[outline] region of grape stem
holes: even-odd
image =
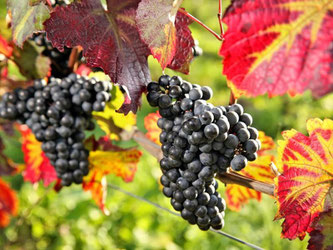
[[[238,174],[233,172],[225,173],[217,175],[217,179],[226,184],[234,184],[246,187],[271,196],[274,196],[274,185],[255,180]],[[162,159],[163,155],[159,145],[153,142],[147,138],[143,132],[137,130],[133,133],[132,138],[147,151],[159,161]]]
[[[223,41],[223,37],[222,36],[218,34],[214,31],[201,21],[189,13],[185,10],[181,8],[179,8],[179,12],[183,13],[185,15],[191,19],[193,21],[197,23],[202,26],[202,27],[208,31],[213,35],[220,41]]]
[[[72,72],[77,61],[79,55],[79,51],[80,52],[78,47],[74,47],[71,51],[68,63],[68,68],[72,69],[71,70]]]

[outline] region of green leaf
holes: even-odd
[[[41,3],[37,4],[35,0],[34,5],[30,5],[30,0],[7,0],[8,9],[11,13],[12,17],[12,30],[13,40],[18,46],[22,47],[25,40],[31,36],[35,32],[43,30],[43,22],[50,17],[49,10],[45,4]]]

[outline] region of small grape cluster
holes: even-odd
[[[65,47],[63,52],[61,52],[57,49],[53,47],[50,41],[46,38],[46,34],[44,33],[40,33],[38,34],[34,34],[33,38],[32,36],[32,41],[38,46],[43,48],[42,54],[47,57],[50,58],[51,62],[51,74],[53,77],[62,78],[67,76],[71,73],[71,69],[68,67],[68,63],[71,52],[70,48]]]
[[[229,165],[234,170],[240,170],[246,166],[248,160],[256,160],[256,152],[261,147],[258,138],[258,131],[252,127],[252,116],[244,112],[243,107],[238,104],[225,107],[221,106],[217,107],[207,102],[212,96],[212,90],[208,87],[190,83],[183,80],[178,76],[170,77],[164,74],[157,82],[151,82],[147,87],[148,92],[147,99],[151,106],[158,107],[161,117],[157,124],[162,130],[159,138],[162,145],[163,158],[160,162],[162,173],[161,181],[164,195],[171,198],[171,204],[174,209],[181,212],[181,216],[191,224],[197,224],[201,230],[207,230],[211,227],[215,229],[221,229],[223,225],[225,202],[217,191],[218,183],[214,178],[218,172],[226,172]]]
[[[89,151],[84,148],[84,141],[85,137],[84,130],[93,130],[95,125],[92,119],[92,111],[103,111],[107,102],[111,99],[110,91],[112,87],[110,82],[104,82],[79,76],[75,74],[71,74],[67,77],[62,79],[54,78],[50,78],[48,84],[43,80],[35,80],[34,85],[24,89],[18,88],[13,91],[4,94],[0,103],[0,117],[6,119],[15,120],[27,125],[32,131],[38,141],[42,142],[42,149],[56,170],[58,177],[62,179],[62,185],[69,186],[74,182],[78,184],[82,182],[83,176],[87,175],[89,171],[89,163],[88,161]]]

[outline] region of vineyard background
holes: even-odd
[[[143,202],[111,189],[108,194],[107,205],[111,213],[107,218],[91,199],[90,194],[83,192],[81,186],[74,186],[64,189],[58,194],[51,190],[45,189],[42,185],[38,187],[23,181],[22,175],[4,177],[18,193],[19,203],[19,215],[13,219],[8,227],[0,230],[0,245],[8,249],[44,249],[50,246],[54,249],[113,249],[117,248],[136,249],[240,249],[244,247],[236,242],[217,234],[202,231],[177,217]],[[251,99],[241,98],[239,101],[254,118],[254,126],[276,140],[281,138],[280,133],[284,130],[294,128],[306,135],[305,121],[312,117],[325,118],[333,117],[333,93],[315,101],[308,90],[304,95],[291,98],[287,95],[270,99],[266,96]],[[297,240],[292,241],[280,239],[281,221],[272,222],[276,211],[276,207],[272,198],[264,196],[261,204],[253,200],[239,212],[226,211],[224,231],[242,239],[267,249],[306,249],[308,236],[303,241]],[[195,39],[199,40],[204,55],[194,60],[191,67],[191,75],[183,77],[191,82],[210,86],[214,89],[213,105],[224,105],[228,103],[230,94],[225,79],[221,74],[221,58],[216,54],[221,44],[195,23],[190,26]],[[138,166],[138,170],[132,183],[125,183],[119,178],[112,175],[108,176],[109,183],[119,186],[128,191],[171,209],[170,201],[161,194],[158,182],[160,171],[157,160],[142,149],[144,153]],[[219,29],[216,14],[218,2],[198,0],[196,1],[185,1],[183,5],[188,11],[199,18],[215,30]],[[1,134],[6,146],[5,153],[19,163],[23,163],[23,156],[18,138],[8,138],[2,131]],[[137,116],[139,130],[145,131],[142,121],[147,114],[154,111],[144,99],[143,105]],[[6,0],[0,0],[0,34],[5,31]],[[153,79],[157,79],[161,73],[160,65],[151,57],[149,61]],[[124,147],[135,146],[135,141],[117,143]],[[171,69],[164,72],[173,76]],[[220,188],[222,197],[225,189]]]

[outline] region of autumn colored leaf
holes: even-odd
[[[260,131],[259,134],[259,138],[262,143],[262,148],[258,152],[258,159],[252,162],[249,162],[246,168],[237,173],[243,176],[263,182],[273,184],[275,175],[273,173],[270,168],[270,163],[274,161],[275,157],[268,152],[267,151],[274,149],[275,145],[273,140],[270,136],[266,136],[264,132]],[[229,209],[235,211],[239,211],[243,205],[247,204],[250,199],[255,199],[259,201],[261,200],[261,193],[252,189],[247,188],[239,185],[233,184],[228,184],[226,188],[226,202]]]
[[[8,58],[12,55],[13,48],[0,34],[0,54],[2,54]]]
[[[116,146],[112,145],[108,137],[102,137],[98,142],[98,148],[95,147],[95,151],[91,151],[89,157],[90,166],[90,170],[88,176],[84,177],[83,184],[84,190],[91,192],[93,198],[104,213],[108,214],[108,211],[105,206],[105,202],[107,189],[107,184],[105,176],[109,174],[113,174],[122,178],[125,182],[129,182],[133,180],[135,173],[137,169],[137,165],[142,154],[140,151],[134,148],[128,149],[123,149]]]
[[[33,183],[43,180],[45,186],[47,186],[53,181],[57,180],[57,175],[55,170],[53,166],[51,165],[49,160],[44,153],[41,148],[41,143],[37,141],[35,137],[29,128],[25,125],[18,126],[22,136],[22,148],[24,155],[24,159],[26,166],[23,176],[25,181],[29,181]]]
[[[28,79],[34,80],[35,79],[40,79],[46,77],[50,74],[51,66],[51,62],[50,58],[46,57],[47,56],[42,55],[43,47],[37,46],[30,42],[25,42],[22,49],[15,47],[13,54],[13,60],[18,67],[21,73]]]
[[[113,140],[128,139],[127,136],[133,130],[136,123],[136,115],[131,112],[126,115],[126,116],[122,113],[118,113],[117,110],[121,107],[125,100],[124,96],[119,87],[115,85],[112,92],[112,98],[111,102],[107,103],[107,104],[103,112],[94,112],[93,115],[101,129],[109,136],[109,138]]]
[[[165,0],[161,1],[149,0],[142,0],[139,5],[136,18],[141,37],[142,39],[149,47],[153,56],[158,60],[163,70],[167,67],[187,74],[189,70],[189,64],[193,57],[192,48],[194,45],[194,41],[192,37],[191,32],[187,26],[192,22],[187,16],[179,12],[177,12],[183,0]]]
[[[19,0],[21,1],[13,0],[7,0],[7,5],[12,17],[12,31],[13,41],[20,47],[22,47],[25,40],[31,36],[35,32],[43,30],[43,22],[50,17],[49,10],[46,5],[42,2],[38,3],[39,4],[30,5],[30,0]]]
[[[17,214],[18,208],[18,200],[16,196],[16,193],[11,189],[7,183],[5,183],[0,177],[0,227],[5,227],[9,224],[10,220],[10,215],[14,216]]]
[[[315,229],[310,233],[310,237],[309,244],[307,248],[310,250],[315,250],[322,249],[324,250],[333,249],[333,233],[332,235],[333,229],[333,210],[331,209],[329,210],[321,213],[318,217],[314,219],[312,227]]]
[[[169,68],[178,71],[185,74],[189,74],[189,68],[190,64],[193,59],[193,48],[195,43],[190,30],[188,27],[192,22],[184,13],[178,12],[176,18],[175,24],[176,30],[176,51],[174,57],[171,62],[166,66]]]
[[[290,239],[298,238],[303,239],[306,233],[312,231],[311,224],[320,212],[333,207],[332,202],[329,208],[325,202],[333,182],[333,121],[329,119],[322,120],[318,119],[310,119],[307,123],[308,137],[294,130],[289,130],[282,133],[284,140],[279,141],[278,154],[278,164],[277,166],[282,174],[275,180],[275,190],[278,206],[278,211],[275,219],[284,219],[282,226],[282,237]]]
[[[147,45],[143,43],[137,29],[135,17],[139,0],[119,1],[121,0],[107,0],[108,11],[104,9],[100,1],[90,0],[81,0],[73,3],[65,7],[61,6],[56,8],[51,14],[51,18],[45,22],[47,37],[58,50],[63,51],[64,46],[71,47],[80,45],[83,49],[83,54],[87,61],[88,66],[102,68],[106,74],[108,74],[113,82],[123,85],[129,95],[130,103],[124,103],[120,110],[126,114],[130,111],[136,112],[141,102],[141,95],[146,88],[146,84],[150,81],[150,74],[147,61],[150,51]]]
[[[144,125],[147,131],[146,135],[149,139],[157,144],[161,145],[160,141],[159,137],[160,138],[161,129],[157,126],[157,122],[160,117],[161,117],[158,111],[155,113],[151,113],[147,115],[144,119]]]
[[[227,76],[228,84],[234,93],[236,98],[242,95],[254,97],[266,93],[270,96],[281,95],[287,93],[293,95],[302,93],[309,88],[315,96],[323,96],[333,90],[333,70],[332,66],[333,60],[332,46],[333,36],[333,23],[332,18],[333,4],[332,0],[304,0],[300,1],[290,0],[255,0],[251,1],[241,0],[234,0],[224,15],[223,21],[228,27],[220,52],[223,59],[223,73]]]

